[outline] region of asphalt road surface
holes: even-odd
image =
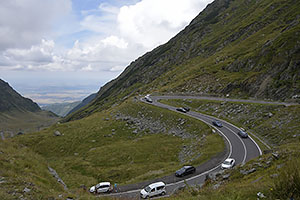
[[[104,195],[99,195],[99,197],[104,196],[109,196],[121,198],[132,199],[139,199],[141,189],[150,184],[155,182],[162,181],[166,183],[167,196],[171,195],[177,188],[183,187],[186,183],[189,185],[200,185],[204,183],[207,174],[216,172],[221,170],[220,165],[225,159],[230,157],[235,159],[237,164],[243,164],[248,161],[261,155],[262,154],[261,150],[257,144],[250,136],[247,138],[242,138],[237,134],[240,129],[232,124],[214,117],[199,113],[191,111],[186,113],[180,112],[183,114],[194,118],[202,121],[212,127],[212,121],[217,120],[222,121],[223,127],[219,128],[214,126],[214,129],[217,130],[220,135],[223,136],[228,150],[212,158],[212,159],[201,165],[196,167],[196,173],[190,175],[183,178],[178,178],[173,175],[166,176],[161,178],[141,183],[127,185],[118,187],[118,191],[110,194]],[[203,97],[185,96],[151,96],[153,103],[146,102],[144,98],[141,98],[141,101],[150,104],[176,112],[178,112],[175,107],[158,102],[159,99],[200,99]]]

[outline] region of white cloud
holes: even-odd
[[[82,68],[81,70],[84,71],[93,71],[93,68],[91,64],[89,64],[89,65]]]
[[[4,56],[9,59],[12,60],[16,60],[24,62],[44,62],[49,63],[47,62],[52,62],[52,59],[54,47],[54,41],[51,40],[49,41],[42,39],[41,44],[32,46],[31,47],[30,49],[8,49],[8,50],[4,52]]]
[[[101,3],[96,9],[81,11],[82,17],[76,30],[87,31],[90,33],[88,37],[75,41],[73,47],[62,48],[56,43],[55,39],[43,39],[42,35],[47,32],[52,31],[53,23],[69,12],[71,8],[71,4],[70,0],[28,0],[26,5],[23,1],[0,1],[0,37],[0,69],[23,70],[73,71],[118,72],[122,71],[128,64],[139,56],[160,44],[164,43],[186,26],[204,7],[208,3],[213,0],[187,0],[183,1],[179,0],[142,0],[132,5],[119,7],[105,3]],[[18,18],[14,18],[15,13],[19,13]]]
[[[67,51],[62,53],[55,52],[56,47],[55,42],[51,40],[41,40],[40,44],[31,46],[29,49],[8,49],[0,54],[0,60],[1,62],[0,69],[7,70],[7,69],[16,70],[27,70],[34,71],[38,70],[59,71],[108,71],[115,72],[120,71],[119,69],[124,69],[133,58],[132,53],[138,50],[140,50],[134,46],[129,46],[123,39],[116,36],[110,36],[104,39],[98,38],[93,38],[85,42],[76,41],[73,47]],[[123,66],[118,68],[113,68],[116,66]]]
[[[118,14],[119,10],[119,8],[111,5],[107,3],[101,3],[98,8],[100,9],[100,11],[113,14]]]
[[[79,69],[85,70],[90,69],[88,70],[101,71],[111,71],[112,68],[116,66],[123,66],[123,68],[128,65],[129,62],[135,59],[135,55],[144,51],[140,48],[138,48],[129,44],[123,39],[116,36],[110,36],[103,39],[95,37],[87,41],[83,42],[76,41],[72,49],[69,50],[65,55],[65,59],[75,61],[77,61],[81,67]],[[88,68],[85,66],[90,66]]]
[[[114,46],[121,49],[126,49],[128,47],[128,43],[123,39],[121,39],[116,36],[112,36],[108,37],[103,40],[102,41],[105,47],[106,46]]]
[[[71,10],[72,5],[71,0],[25,0],[27,1],[22,0],[14,1],[9,0],[7,1],[0,1],[0,50],[5,50],[8,48],[29,48],[33,45],[39,43],[41,39],[45,35],[49,35],[49,33],[53,31],[53,28],[57,20],[69,13]]]
[[[139,43],[143,45],[149,49],[153,48],[158,45],[164,43],[186,26],[207,4],[213,0],[184,0],[186,1],[178,0],[143,0],[134,5],[128,6],[123,6],[120,10],[118,16],[118,20],[120,32],[122,36],[133,42]]]
[[[99,34],[112,34],[117,28],[116,26],[117,16],[119,12],[119,8],[106,3],[101,3],[97,9],[81,11],[84,17],[83,20],[81,20],[80,24],[82,29],[91,31],[95,32]]]
[[[113,67],[108,71],[116,72],[121,71],[122,71],[126,68],[123,66],[115,66]]]

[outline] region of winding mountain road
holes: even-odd
[[[223,120],[218,119],[214,117],[196,112],[191,111],[186,113],[181,113],[187,116],[200,120],[212,127],[212,121],[217,120],[222,121],[223,127],[214,127],[218,132],[226,140],[227,151],[212,158],[212,159],[197,167],[196,168],[196,173],[182,178],[178,178],[173,175],[166,176],[161,178],[141,183],[128,185],[119,187],[117,192],[106,195],[98,195],[101,196],[111,196],[115,197],[135,199],[139,199],[139,193],[141,189],[151,183],[159,181],[164,181],[166,184],[167,195],[171,195],[176,188],[183,187],[186,183],[190,185],[199,185],[204,183],[207,174],[216,172],[220,170],[220,165],[226,158],[230,157],[235,159],[237,164],[243,164],[251,159],[259,156],[262,154],[261,150],[258,145],[250,136],[247,138],[240,138],[237,133],[240,129],[234,125]],[[163,99],[194,99],[198,97],[169,96],[151,96],[153,103],[146,102],[144,98],[140,98],[142,102],[157,106],[163,108],[168,109],[175,112],[178,112],[175,107],[158,102],[158,100]]]

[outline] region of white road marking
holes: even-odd
[[[245,152],[244,157],[242,163],[243,166],[246,160],[247,154],[247,150],[244,142],[236,133],[236,132],[231,129],[223,124],[223,127],[227,129],[235,135],[241,142],[243,146]],[[203,116],[210,120],[216,119],[217,121],[217,118],[210,116],[209,117],[205,115]],[[229,124],[231,123],[225,122]],[[221,120],[224,122],[226,121]],[[200,113],[201,115],[203,114],[201,113]],[[214,119],[211,119],[212,118]]]
[[[256,140],[253,140],[251,136],[249,137],[256,146],[258,150],[260,155],[262,155],[262,152],[259,146],[255,141]],[[239,130],[241,130],[241,129],[233,124],[230,123],[224,120],[220,119],[218,119],[218,120],[223,122],[229,124]],[[212,116],[206,114],[200,113],[201,114],[208,117],[214,118],[216,117]]]
[[[228,127],[223,126],[226,128],[230,131],[237,137],[238,137],[241,142],[243,145],[245,151],[244,158],[243,157],[242,165],[244,165],[246,160],[247,155],[247,151],[246,146],[244,142],[241,138],[241,137],[238,136],[236,132],[235,132],[231,129]]]

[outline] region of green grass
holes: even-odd
[[[52,197],[57,197],[59,194],[68,195],[68,193],[64,191],[64,189],[52,176],[48,171],[47,167],[48,165],[46,159],[44,158],[27,147],[8,140],[0,142],[0,177],[1,181],[0,186],[0,199],[15,199],[23,195],[23,198],[34,199],[46,199]],[[25,193],[23,191],[25,187],[26,187],[32,191]],[[11,194],[16,193],[13,195]]]
[[[298,199],[300,194],[299,191],[299,165],[297,165],[300,161],[299,156],[300,154],[299,143],[291,143],[287,145],[283,145],[278,148],[278,152],[280,156],[279,160],[277,160],[270,154],[266,154],[247,163],[243,166],[236,167],[232,170],[228,170],[223,174],[230,174],[229,180],[222,180],[222,175],[217,178],[217,181],[208,181],[201,189],[198,187],[188,187],[183,191],[167,199],[178,200],[176,199],[203,200],[248,200],[257,199],[257,193],[261,192],[267,197],[263,199],[269,200],[280,199],[285,200],[290,198],[292,194],[290,193],[294,193],[294,199]],[[248,170],[253,168],[254,166],[257,170],[253,173],[246,175],[241,174],[240,170]],[[214,187],[217,183],[221,183],[218,189],[214,189]],[[260,167],[257,163],[261,165]]]
[[[282,105],[272,105],[252,103],[229,102],[200,100],[190,100],[160,100],[164,103],[176,106],[180,106],[184,105],[190,107],[195,111],[205,113],[225,120],[251,131],[265,142],[271,146],[288,143],[297,140],[300,136],[300,106],[290,106],[286,107]],[[254,137],[253,138],[261,145],[261,142]],[[265,149],[264,144],[261,149]]]
[[[82,190],[81,185],[88,187],[102,181],[108,181],[121,185],[139,182],[171,174],[183,165],[188,164],[199,165],[224,150],[225,146],[222,137],[211,132],[211,128],[202,122],[171,111],[142,103],[133,99],[130,99],[122,104],[103,112],[97,113],[89,117],[77,121],[61,124],[56,124],[48,129],[39,132],[16,137],[9,141],[28,150],[32,154],[37,158],[28,157],[29,160],[34,159],[33,165],[40,169],[34,171],[33,177],[37,177],[37,180],[31,181],[38,186],[44,184],[43,181],[56,182],[49,174],[49,181],[43,173],[47,173],[47,166],[53,167],[67,185],[71,192],[79,196],[85,196],[87,192]],[[137,119],[144,115],[143,119],[150,123],[159,123],[165,128],[161,131],[153,133],[149,130],[140,130],[136,135],[132,132],[136,129],[128,126],[127,121],[115,118],[120,114]],[[184,146],[188,146],[195,153],[186,157],[186,162],[179,162],[179,155]],[[192,136],[189,138],[184,138],[173,135],[172,130],[177,128]],[[61,132],[63,136],[53,136],[56,129]],[[16,173],[20,180],[25,179],[22,173]],[[23,165],[27,165],[23,159],[15,158]],[[24,152],[24,158],[29,153]],[[184,124],[179,123],[184,119]],[[45,190],[44,186],[41,191]],[[53,190],[58,191],[55,187]]]
[[[201,40],[201,49],[207,45],[214,49],[218,49],[227,40],[234,34],[241,35],[234,41],[225,46],[219,50],[214,51],[213,55],[207,55],[206,52],[197,57],[190,59],[186,62],[174,67],[169,71],[161,76],[151,84],[158,92],[180,92],[197,93],[201,92],[208,93],[219,93],[230,83],[236,86],[236,89],[230,90],[231,96],[248,97],[252,95],[251,92],[240,87],[243,86],[249,90],[251,84],[255,85],[259,76],[267,72],[271,63],[282,63],[286,59],[281,56],[283,52],[293,48],[292,44],[296,36],[292,36],[294,31],[299,30],[299,25],[297,28],[287,31],[282,34],[279,32],[288,25],[270,18],[275,15],[279,18],[278,14],[274,14],[279,10],[286,10],[288,6],[288,2],[282,2],[275,5],[276,9],[269,11],[263,21],[259,16],[265,16],[265,9],[269,9],[271,2],[261,2],[261,5],[251,5],[250,7],[242,1],[232,2],[232,7],[236,6],[239,8],[236,13],[225,11],[227,15],[232,14],[237,18],[227,17],[229,23],[218,23],[211,25],[212,32]],[[264,45],[269,40],[276,41],[262,57],[261,52]],[[285,82],[277,87],[285,85],[296,87],[300,86],[295,81],[289,83]],[[283,21],[290,17],[281,11]],[[250,29],[243,34],[242,30],[248,27]],[[273,77],[276,82],[280,77],[280,73],[277,77]],[[284,48],[278,48],[285,43]],[[274,57],[274,50],[278,56]],[[294,4],[293,9],[298,7]],[[221,39],[216,41],[216,37]],[[241,33],[237,33],[239,29]],[[186,37],[192,36],[188,34]],[[261,28],[258,27],[261,23]],[[297,12],[296,10],[293,15]]]
[[[1,127],[0,131],[2,131],[8,136],[10,136],[10,132],[14,133],[15,134],[19,132],[21,132],[25,133],[38,131],[44,128],[46,128],[57,122],[60,118],[53,114],[47,111],[32,112],[26,111],[13,111],[9,112],[6,112],[0,113],[0,127]]]

